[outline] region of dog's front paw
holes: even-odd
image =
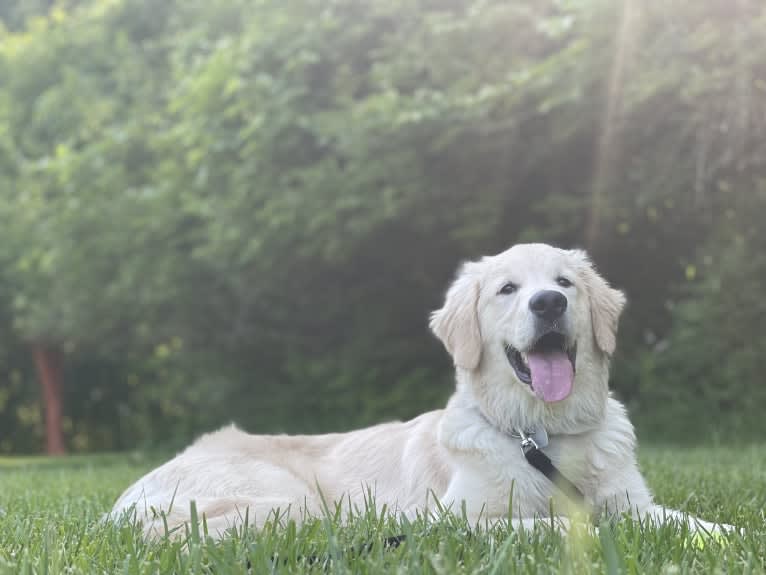
[[[737,527],[729,524],[721,523],[714,523],[702,520],[695,517],[691,525],[694,531],[712,534],[725,534],[737,532]]]

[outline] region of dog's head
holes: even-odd
[[[541,244],[526,244],[515,246],[500,254],[464,264],[447,294],[444,306],[431,315],[431,327],[450,353],[460,372],[477,375],[485,384],[506,385],[505,394],[521,392],[543,404],[564,402],[583,387],[596,384],[605,386],[608,375],[608,359],[615,349],[618,319],[625,302],[624,294],[610,287],[596,272],[584,252],[564,250]]]

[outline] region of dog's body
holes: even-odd
[[[545,430],[550,440],[544,451],[564,475],[580,489],[591,512],[623,513],[663,520],[669,515],[710,530],[715,526],[656,506],[636,464],[634,431],[621,404],[608,394],[608,366],[624,297],[596,274],[583,252],[561,250],[540,244],[518,245],[501,254],[465,265],[447,294],[444,307],[432,315],[431,327],[455,360],[458,388],[444,410],[430,412],[406,423],[388,423],[349,433],[314,436],[256,436],[229,427],[205,436],[174,459],[145,476],[125,492],[113,507],[116,514],[135,507],[148,535],[156,535],[189,521],[191,500],[206,517],[210,532],[219,534],[247,518],[260,526],[276,508],[296,519],[321,512],[324,504],[342,503],[362,509],[370,502],[412,516],[438,504],[458,510],[464,506],[470,520],[514,517],[523,524],[550,515],[551,508],[562,514],[569,508],[562,491],[524,459],[517,433]]]

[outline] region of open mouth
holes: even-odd
[[[560,401],[568,397],[572,390],[576,363],[576,346],[568,347],[566,337],[558,332],[549,332],[541,336],[527,351],[522,352],[512,346],[506,344],[505,349],[506,355],[518,379],[531,387],[535,394],[546,402]]]

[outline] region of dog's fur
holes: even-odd
[[[140,479],[119,498],[112,511],[115,515],[134,508],[149,537],[190,521],[190,501],[195,501],[199,515],[205,514],[210,532],[218,535],[247,516],[255,525],[261,525],[274,509],[290,510],[292,517],[321,513],[323,502],[340,502],[363,508],[371,492],[377,505],[410,515],[433,507],[434,496],[444,506],[465,510],[471,520],[512,517],[524,525],[549,515],[552,508],[563,515],[569,506],[553,483],[525,461],[513,431],[545,428],[551,441],[544,450],[565,476],[579,486],[592,513],[628,513],[661,521],[671,517],[711,530],[713,525],[655,505],[636,463],[634,431],[623,406],[608,394],[609,359],[615,348],[618,319],[625,302],[624,294],[610,287],[595,271],[584,252],[563,250],[540,244],[517,245],[501,254],[465,264],[447,293],[445,305],[431,316],[431,328],[452,356],[456,367],[457,388],[445,409],[426,413],[408,422],[388,423],[348,433],[311,436],[275,436],[249,435],[232,426],[204,436],[172,460]],[[506,345],[523,351],[533,345],[538,322],[530,310],[529,299],[541,290],[555,290],[565,295],[569,305],[557,325],[577,349],[576,370],[571,394],[563,401],[545,402],[517,376],[506,355]],[[509,281],[519,286],[512,295],[499,292]],[[556,280],[564,276],[574,285],[561,287]]]

